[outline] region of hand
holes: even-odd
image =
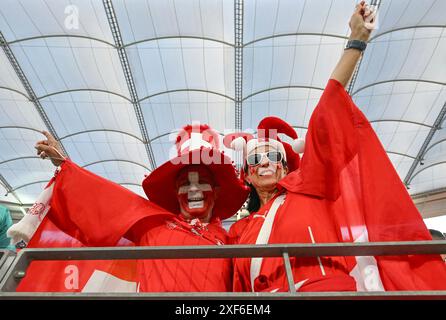
[[[365,41],[369,39],[371,33],[371,29],[373,29],[375,21],[375,13],[371,11],[365,3],[365,1],[361,1],[356,7],[354,13],[351,18],[349,24],[351,31],[350,39]]]
[[[46,136],[47,140],[42,140],[37,142],[35,146],[37,150],[37,155],[44,159],[49,158],[53,164],[53,165],[58,166],[66,159],[63,155],[63,152],[58,142],[50,133],[46,131],[42,131],[42,134]]]

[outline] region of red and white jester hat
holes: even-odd
[[[299,139],[296,132],[288,123],[281,119],[276,117],[266,117],[258,124],[257,138],[248,133],[232,133],[225,136],[224,143],[226,147],[238,151],[244,151],[244,159],[258,147],[266,145],[270,145],[272,146],[283,154],[288,166],[290,172],[295,170],[299,167],[300,159],[299,153],[303,153],[305,144],[303,139]],[[292,144],[287,143],[281,140],[277,134],[284,134],[293,139]]]
[[[246,200],[249,191],[238,178],[236,170],[231,159],[219,150],[219,134],[207,125],[196,123],[191,124],[193,125],[188,125],[180,130],[176,138],[175,145],[177,152],[177,156],[163,164],[151,173],[142,183],[143,189],[150,200],[158,205],[171,212],[176,214],[180,214],[180,208],[177,196],[176,180],[179,173],[182,169],[190,165],[204,165],[212,172],[215,183],[219,190],[219,195],[216,200],[214,205],[212,217],[221,219],[222,220],[230,217],[238,211]]]

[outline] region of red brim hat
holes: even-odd
[[[182,169],[190,165],[204,165],[212,172],[216,186],[220,189],[213,209],[212,218],[226,219],[234,215],[242,206],[246,200],[249,193],[249,188],[247,188],[241,180],[237,178],[235,169],[230,158],[218,151],[204,148],[194,150],[170,160],[156,169],[143,181],[142,186],[149,200],[169,211],[176,214],[180,214],[180,209],[176,187],[176,180],[179,173]],[[207,158],[202,156],[204,153],[212,155],[212,161],[202,160]]]

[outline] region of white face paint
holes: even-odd
[[[258,175],[261,176],[270,176],[275,174],[277,170],[277,165],[275,165],[270,162],[268,166],[269,167],[259,167],[258,170]]]
[[[212,188],[210,184],[199,184],[199,176],[198,172],[189,172],[188,175],[189,184],[184,186],[179,187],[178,194],[188,194],[188,205],[190,209],[199,209],[204,207],[204,197],[203,192],[211,192]]]

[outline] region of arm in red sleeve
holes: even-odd
[[[78,239],[86,245],[99,246],[113,246],[125,235],[134,224],[143,218],[154,215],[169,214],[161,208],[121,186],[98,176],[78,166],[68,159],[62,164],[61,171],[56,175],[55,184],[51,205],[50,218],[61,230]]]
[[[306,137],[305,151],[301,163],[300,169],[288,175],[280,184],[291,191],[303,193],[327,199],[334,200],[339,196],[339,176],[340,172],[358,152],[358,142],[356,128],[363,119],[359,119],[356,115],[356,107],[342,85],[334,79],[330,79],[310,120],[309,127]]]

